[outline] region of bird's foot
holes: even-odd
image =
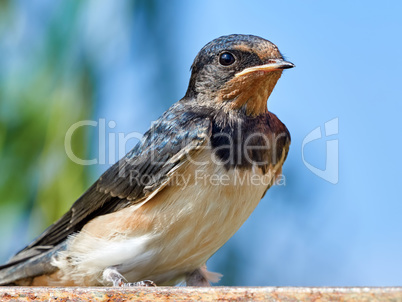
[[[118,272],[116,268],[111,267],[104,270],[103,275],[103,280],[107,283],[112,283],[114,287],[155,287],[156,285],[153,281],[149,280],[146,280],[132,283],[126,282],[125,278]]]
[[[221,274],[207,271],[206,265],[204,263],[204,265],[190,273],[186,275],[186,285],[189,286],[197,286],[206,287],[210,286],[210,282],[215,283],[219,281],[222,276]]]
[[[141,281],[132,283],[129,283],[121,281],[122,282],[118,285],[121,287],[156,287],[156,285],[153,281],[149,280],[145,280]]]

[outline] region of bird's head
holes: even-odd
[[[255,116],[265,113],[267,109],[267,100],[281,75],[283,70],[294,67],[292,63],[285,61],[275,44],[260,37],[249,35],[236,35],[221,36],[205,45],[197,55],[191,68],[192,72],[186,97],[195,98],[204,105],[217,107],[226,110],[238,110],[248,115]]]

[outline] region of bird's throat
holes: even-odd
[[[230,109],[235,110],[239,110],[243,109],[247,115],[256,116],[267,112],[267,101],[282,73],[282,71],[267,72],[261,71],[249,73],[239,77],[235,77],[231,80],[227,82],[221,91],[218,97],[220,101],[225,102]]]

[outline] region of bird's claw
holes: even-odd
[[[153,281],[149,280],[145,280],[137,282],[131,283],[123,282],[122,279],[119,283],[119,286],[122,287],[156,287],[156,285]]]

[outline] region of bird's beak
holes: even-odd
[[[270,60],[270,63],[262,65],[250,67],[245,69],[242,71],[236,74],[235,77],[240,77],[250,73],[259,71],[268,72],[279,70],[292,68],[296,66],[293,63],[285,61],[282,59],[276,59],[274,60]]]

